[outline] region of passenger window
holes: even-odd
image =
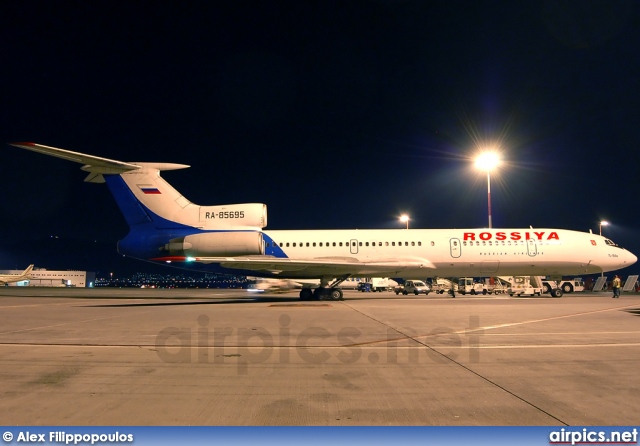
[[[418,244],[418,246],[422,246],[421,243],[421,241],[419,241]]]
[[[293,246],[294,247],[296,247],[296,243],[294,241]]]
[[[312,244],[313,247],[316,247],[316,243],[314,241]]]
[[[411,246],[415,246],[415,242],[411,242]]]

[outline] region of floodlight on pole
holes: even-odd
[[[406,214],[402,214],[399,219],[401,222],[406,223],[406,229],[409,229],[409,216]]]
[[[599,233],[601,237],[602,235],[602,226],[608,226],[609,224],[609,222],[605,221],[600,221],[599,224]]]
[[[602,235],[602,226],[608,226],[610,223],[607,221],[600,221],[599,224],[599,233],[601,237]],[[604,277],[604,272],[601,272],[601,277]]]
[[[490,175],[491,171],[495,169],[500,163],[500,159],[497,153],[492,151],[486,151],[478,155],[475,160],[475,165],[477,169],[483,170],[487,172],[487,184],[488,206],[488,227],[492,229],[491,197],[490,184],[491,184]]]

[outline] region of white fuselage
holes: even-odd
[[[597,273],[623,268],[632,264],[637,260],[636,256],[621,248],[599,235],[568,230],[550,229],[473,229],[401,230],[342,230],[264,231],[267,241],[266,254],[272,254],[280,248],[288,259],[349,258],[365,263],[389,262],[389,277],[459,277],[463,276],[474,277],[502,275],[572,275]],[[300,277],[307,276],[312,272],[308,269],[300,273]],[[298,277],[294,271],[286,274],[291,277]],[[381,270],[377,269],[369,274],[379,275]]]

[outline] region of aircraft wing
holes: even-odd
[[[248,256],[231,258],[221,257],[197,257],[196,261],[203,263],[217,263],[226,268],[268,272],[286,277],[318,277],[329,276],[338,277],[346,275],[359,275],[380,274],[386,276],[396,275],[406,269],[414,269],[423,268],[427,270],[436,268],[431,261],[423,258],[377,259],[373,261],[361,261],[355,258],[347,257],[336,257],[291,260],[269,256]]]

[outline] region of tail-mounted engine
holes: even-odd
[[[221,231],[219,232],[209,232],[190,235],[173,239],[167,244],[162,249],[174,256],[197,257],[218,257],[252,255],[260,255],[264,254],[264,244],[261,232],[251,231]]]

